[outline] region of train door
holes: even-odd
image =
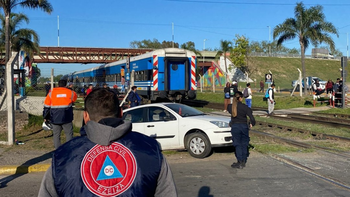
[[[186,79],[187,79],[188,73],[186,73],[186,68],[188,68],[187,63],[188,65],[188,60],[185,58],[177,58],[179,59],[173,58],[175,59],[169,59],[165,61],[166,65],[165,75],[166,77],[164,85],[165,85],[165,90],[170,91],[179,90],[183,90],[187,89],[186,84],[188,83]]]

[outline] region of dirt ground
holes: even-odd
[[[16,131],[20,130],[24,128],[24,126],[28,124],[28,114],[24,112],[20,113],[21,112],[17,111],[15,113],[15,129]],[[7,136],[7,130],[8,132],[7,125],[7,111],[0,111],[0,135],[6,134]]]

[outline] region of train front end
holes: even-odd
[[[179,101],[184,98],[189,99],[196,99],[196,55],[191,51],[185,50],[183,49],[171,48],[154,51],[152,59],[153,61],[153,83],[152,87],[153,97],[158,97],[163,99],[167,98],[174,101]]]

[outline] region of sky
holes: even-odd
[[[273,41],[272,31],[275,26],[282,23],[288,18],[294,18],[294,9],[298,1],[290,0],[188,0],[101,0],[97,1],[87,0],[49,0],[53,7],[53,11],[50,15],[38,9],[34,10],[17,7],[11,12],[26,14],[30,20],[29,24],[22,24],[21,28],[29,28],[35,30],[40,38],[40,46],[83,47],[122,48],[130,48],[131,41],[141,41],[145,39],[156,39],[160,42],[165,41],[173,41],[182,44],[192,40],[197,50],[220,48],[220,40],[234,41],[235,35],[243,35],[251,41]],[[349,0],[303,0],[306,8],[317,5],[322,5],[326,20],[332,23],[339,30],[339,36],[332,36],[335,42],[336,48],[346,56],[348,43],[348,32],[350,32],[350,16],[348,12],[350,5]],[[69,73],[97,66],[96,64],[38,64],[43,76],[48,77],[51,72],[51,68],[55,68],[55,75]],[[290,48],[300,48],[297,39],[285,42],[284,46]],[[305,53],[310,55],[313,46],[310,46]]]

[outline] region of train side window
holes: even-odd
[[[139,71],[137,72],[136,73],[136,81],[140,81],[140,71]]]
[[[144,70],[143,76],[143,80],[146,81],[148,80],[148,75],[147,77],[148,71],[147,69],[145,72]]]
[[[153,79],[153,70],[148,70],[147,80],[152,81]]]

